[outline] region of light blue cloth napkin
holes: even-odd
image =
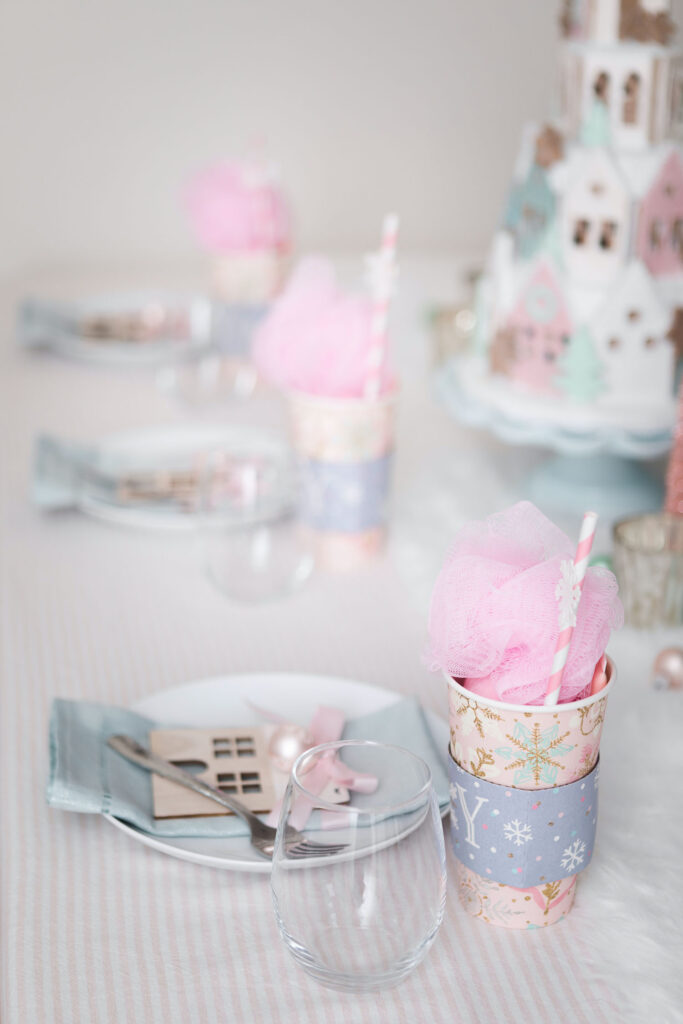
[[[34,506],[47,511],[62,511],[76,507],[80,496],[87,486],[94,495],[113,500],[116,493],[116,481],[108,479],[97,471],[97,452],[96,448],[65,441],[46,435],[39,435],[34,442],[31,496]]]
[[[56,699],[53,703],[50,722],[50,767],[46,801],[53,807],[77,812],[112,814],[154,836],[177,837],[220,837],[244,835],[247,827],[234,816],[154,820],[151,777],[147,771],[129,762],[106,745],[107,737],[118,732],[128,735],[147,746],[150,729],[164,728],[165,724],[152,721],[130,710],[93,703]],[[442,809],[449,804],[449,789],[445,751],[437,748],[419,702],[414,698],[406,698],[385,709],[347,722],[343,735],[344,739],[370,739],[405,747],[423,758],[431,769],[435,793]],[[383,795],[389,803],[392,799],[392,793],[386,788]]]

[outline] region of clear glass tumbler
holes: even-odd
[[[205,462],[202,484],[200,528],[204,563],[209,577],[226,596],[245,603],[258,603],[283,597],[299,589],[309,579],[314,567],[314,557],[308,537],[298,521],[296,475],[291,460],[267,454],[242,460],[227,457],[222,453],[215,453]]]
[[[443,916],[446,890],[446,872],[443,828],[429,768],[422,759],[403,748],[367,741],[341,741],[313,747],[296,760],[282,805],[271,875],[271,885],[275,914],[282,939],[295,960],[311,976],[327,987],[356,992],[379,990],[399,984],[421,961],[434,941]],[[317,842],[346,845],[343,852],[329,856],[297,857],[289,853],[284,828],[293,810],[295,823],[302,807],[315,806],[306,835]],[[350,791],[350,804],[329,803],[318,795],[325,783],[352,789],[358,777],[362,780],[359,791]],[[375,791],[368,793],[368,776],[377,780]]]

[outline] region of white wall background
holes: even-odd
[[[177,202],[182,183],[195,166],[244,150],[253,139],[261,140],[280,164],[296,213],[299,240],[304,247],[364,249],[375,239],[381,214],[391,206],[401,211],[404,247],[449,252],[483,250],[498,215],[523,121],[551,111],[555,79],[557,0],[93,0],[5,0],[0,17],[0,274],[91,262],[170,261],[186,258],[194,249]],[[683,20],[683,0],[674,0],[679,22]]]

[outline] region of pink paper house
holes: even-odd
[[[515,356],[510,372],[512,378],[533,391],[552,394],[559,393],[554,381],[557,376],[557,363],[572,333],[572,325],[565,303],[561,287],[549,263],[543,262],[534,271],[506,323],[506,327],[513,332]]]
[[[643,200],[639,214],[637,248],[638,254],[653,275],[658,276],[683,272],[683,166],[679,154],[674,150],[664,162],[652,185]]]

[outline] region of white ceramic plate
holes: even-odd
[[[234,722],[243,725],[257,724],[260,719],[250,708],[249,702],[286,716],[288,720],[307,725],[320,702],[342,709],[347,718],[369,714],[389,706],[402,698],[400,694],[371,685],[334,677],[287,673],[256,673],[212,678],[188,684],[153,695],[135,704],[133,710],[151,718],[167,723],[199,728]],[[106,816],[107,820],[136,840],[165,854],[207,866],[225,869],[270,873],[270,862],[259,856],[250,845],[248,837],[220,838],[160,838],[151,836],[112,816]],[[437,748],[447,751],[449,739],[448,722],[428,710],[427,717]]]
[[[52,302],[48,300],[30,299],[21,306],[19,328],[23,343],[30,347],[49,349],[66,358],[103,366],[124,368],[155,367],[206,349],[211,343],[213,311],[211,302],[203,296],[175,294],[162,291],[148,290],[106,294],[71,303]],[[186,319],[186,329],[177,335],[165,335],[143,342],[127,342],[114,337],[100,340],[89,339],[76,333],[73,323],[94,317],[140,312],[151,306],[161,306]]]
[[[261,457],[284,463],[287,459],[287,446],[273,435],[256,429],[234,426],[199,424],[188,424],[126,432],[109,436],[98,443],[96,468],[107,475],[175,468],[192,468],[202,456],[218,451],[243,456]],[[133,504],[105,498],[95,492],[89,492],[86,485],[79,496],[79,506],[85,513],[112,523],[142,528],[156,529],[186,530],[195,528],[197,519],[195,514],[183,511],[176,505]]]

